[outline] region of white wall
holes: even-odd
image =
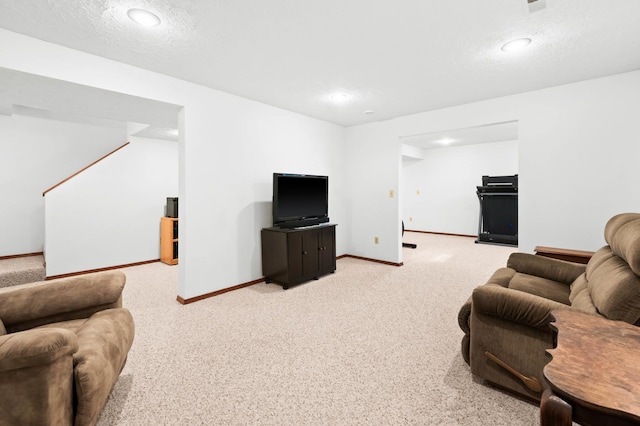
[[[7,68],[183,106],[180,118],[179,164],[180,230],[179,297],[190,298],[261,278],[260,243],[260,228],[270,224],[271,173],[277,171],[330,175],[330,217],[337,225],[337,254],[345,254],[347,229],[346,209],[342,203],[346,198],[344,131],[341,127],[194,84],[24,36],[0,29],[0,66]]]
[[[410,134],[428,133],[515,120],[519,120],[519,251],[531,252],[536,245],[554,246],[594,251],[604,244],[603,231],[606,221],[614,214],[627,211],[640,211],[640,198],[634,193],[634,185],[640,181],[640,169],[637,165],[640,151],[637,134],[637,114],[640,109],[640,71],[607,77],[433,111],[351,128],[347,133],[350,157],[354,159],[370,156],[369,163],[393,171],[397,162],[388,150],[378,151],[377,146],[398,144],[398,137]],[[387,206],[376,194],[365,195],[379,185],[362,185],[357,189],[363,194],[351,213],[354,218],[366,216],[373,206]],[[368,244],[369,237],[361,235],[354,227],[351,237],[353,246],[366,247],[365,256],[377,253]],[[395,212],[389,211],[384,218],[377,217],[375,223],[393,232]],[[397,184],[392,173],[387,175],[384,183],[388,188]],[[372,177],[379,170],[369,170],[362,180]],[[374,140],[376,145],[368,146],[367,142]],[[387,248],[386,253],[392,252],[393,248]]]
[[[160,219],[164,214],[165,198],[178,195],[178,147],[176,142],[133,137],[129,137],[131,143],[47,193],[45,197],[45,250],[47,266],[47,276],[52,276],[151,260],[159,259],[159,237]]]
[[[423,160],[405,159],[402,164],[402,215],[406,229],[457,234],[478,235],[479,203],[476,193],[476,186],[482,185],[482,175],[494,176],[513,175],[518,173],[518,141],[506,141],[462,146],[423,150]]]
[[[638,125],[638,112],[640,108],[640,71],[535,92],[523,98],[523,114],[532,118],[521,122],[520,168],[522,177],[519,188],[528,195],[521,201],[520,208],[527,214],[520,217],[520,227],[528,230],[527,239],[529,250],[538,245],[565,247],[588,250],[596,250],[605,244],[603,233],[606,221],[615,214],[628,211],[640,212],[640,199],[635,188],[640,181]]]
[[[347,173],[349,185],[349,214],[350,232],[348,254],[395,263],[401,262],[401,220],[399,208],[399,185],[401,165],[401,145],[393,142],[398,139],[392,135],[386,122],[347,128],[347,156],[348,160]],[[378,236],[378,245],[374,242]]]
[[[44,199],[42,195],[44,191],[79,170],[126,142],[126,129],[76,123],[31,116],[15,112],[10,116],[0,115],[0,196],[2,200],[0,218],[0,256],[23,254],[43,251],[44,239]]]
[[[183,178],[187,207],[184,215],[182,200],[180,206],[181,223],[180,234],[181,242],[186,235],[188,246],[180,245],[180,262],[186,275],[180,282],[193,286],[184,288],[180,294],[190,297],[217,290],[212,284],[224,288],[258,279],[262,274],[260,229],[272,226],[272,173],[277,172],[329,175],[329,215],[332,222],[337,223],[337,255],[345,253],[344,160],[344,128],[230,95],[218,94],[214,96],[209,95],[201,100],[206,103],[203,108],[185,108],[184,119],[186,130],[185,134]]]

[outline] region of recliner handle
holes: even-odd
[[[542,391],[542,386],[536,378],[524,375],[501,359],[489,352],[485,350],[485,356],[514,375],[523,382],[524,385],[529,389],[535,392],[539,392]]]

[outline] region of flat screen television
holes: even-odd
[[[317,225],[329,221],[328,212],[328,176],[322,176],[298,174],[273,173],[273,226],[283,228],[291,228]]]

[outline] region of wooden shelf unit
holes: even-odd
[[[175,265],[178,264],[178,218],[162,217],[160,227],[160,260],[164,263],[171,265]]]

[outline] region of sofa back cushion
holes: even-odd
[[[573,307],[586,312],[592,311],[595,307],[596,311],[609,319],[623,321],[634,324],[640,317],[640,279],[623,259],[615,255],[610,247],[606,246],[596,252],[587,265],[586,271],[583,277],[579,277],[573,285],[570,299]]]
[[[4,324],[0,318],[0,336],[5,335],[7,333]]]
[[[97,273],[82,275],[23,285],[8,287],[0,291],[0,316],[8,333],[12,333],[50,323],[90,317],[93,313],[106,309],[122,306],[122,292],[127,278],[122,271],[107,271]]]
[[[609,245],[602,248],[596,252],[588,262],[585,273],[578,277],[571,285],[571,291],[569,299],[573,308],[586,312],[598,313],[610,319],[623,321],[634,324],[640,323],[640,213],[625,213],[614,216],[610,219],[605,227],[605,240]]]
[[[640,213],[624,213],[612,217],[608,222],[605,228],[605,239],[614,254],[625,261],[636,275],[640,275]]]
[[[571,304],[572,309],[575,309],[582,312],[591,314],[600,315],[594,304],[589,291],[587,290],[579,292],[574,298]]]
[[[570,290],[569,301],[572,306],[577,307],[573,305],[575,305],[576,297],[580,294],[585,294],[589,295],[590,300],[590,293],[588,290],[588,283],[586,277],[586,272],[578,276],[575,280],[570,286]],[[579,311],[580,310],[578,306]]]

